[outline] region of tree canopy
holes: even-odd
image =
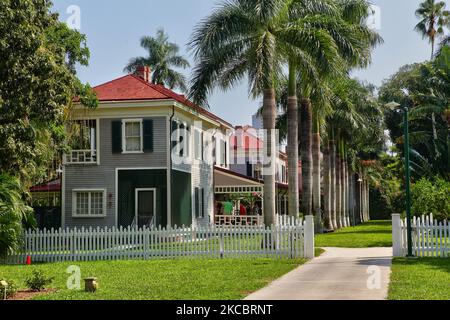
[[[77,63],[87,66],[89,55],[85,36],[74,30],[70,30],[66,25],[58,21],[58,16],[50,11],[52,3],[47,0],[29,0],[19,1],[5,0],[0,3],[0,171],[21,177],[25,187],[32,181],[41,177],[48,167],[48,163],[54,159],[55,154],[63,144],[64,136],[64,120],[75,96],[79,97],[82,103],[90,107],[96,107],[97,100],[89,85],[82,84],[75,75],[75,67]]]

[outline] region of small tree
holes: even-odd
[[[22,242],[23,222],[33,223],[32,209],[23,202],[22,188],[18,179],[5,174],[0,174],[0,257],[4,257],[8,254],[13,252],[19,248]]]
[[[423,178],[414,184],[412,188],[412,211],[414,215],[419,216],[433,213],[431,214],[438,220],[448,220],[450,217],[450,182],[446,181],[442,178],[436,177],[435,181],[433,181]]]

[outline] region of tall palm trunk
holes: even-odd
[[[363,211],[362,204],[363,206],[362,199],[362,177],[361,170],[358,174],[358,206],[359,222],[362,223],[364,222]]]
[[[313,179],[313,210],[315,218],[315,225],[316,233],[323,233],[322,213],[321,206],[321,179],[320,146],[320,126],[317,112],[313,112],[313,124],[312,145],[312,149],[313,167],[312,171]]]
[[[309,99],[303,98],[301,101],[301,148],[302,170],[302,202],[301,210],[304,215],[312,215],[312,172],[311,168],[313,160],[312,159],[311,137],[312,125],[312,112],[311,103]]]
[[[290,61],[289,66],[289,75],[288,119],[288,143],[287,147],[288,161],[288,173],[289,171],[288,179],[289,187],[288,191],[289,215],[297,217],[299,214],[299,191],[298,168],[299,151],[298,150],[298,107],[296,75],[296,66],[294,62]]]
[[[346,150],[344,150],[345,154],[344,168],[345,170],[345,183],[346,187],[345,200],[346,221],[347,226],[351,226],[350,215],[350,201],[350,182],[349,178],[350,176],[348,163],[348,159]]]
[[[330,158],[330,188],[331,186],[330,195],[330,200],[331,220],[332,228],[337,230],[336,205],[337,192],[336,179],[336,146],[334,138],[334,129],[331,129],[331,140],[329,141],[330,145],[330,153],[331,151]]]
[[[370,187],[369,182],[370,181],[366,180],[366,209],[367,221],[369,221],[371,220],[370,215]]]
[[[362,184],[362,213],[364,222],[368,221],[367,220],[366,213],[366,200],[365,185],[365,181],[363,181]]]
[[[334,229],[332,221],[331,205],[331,182],[330,184],[331,177],[330,162],[331,164],[330,157],[330,145],[328,140],[324,142],[323,155],[323,177],[324,199],[324,227],[328,230]]]
[[[266,131],[266,136],[265,141],[267,149],[265,153],[268,161],[264,166],[264,220],[266,225],[269,226],[275,223],[275,201],[276,195],[275,190],[276,144],[275,137],[276,112],[275,91],[272,87],[268,89],[264,90],[263,107],[263,116],[264,128]]]
[[[354,172],[349,169],[348,168],[349,176],[348,174],[349,192],[349,198],[348,196],[349,202],[349,213],[350,225],[355,227],[356,223],[354,212]]]
[[[435,51],[435,38],[433,35],[430,40],[431,40],[431,60],[433,60]]]
[[[339,156],[339,152],[337,152],[336,155],[335,159],[336,181],[335,186],[336,184],[336,218],[337,228],[339,229],[343,227],[341,214],[342,212],[341,202],[342,198],[341,197],[342,191],[341,168],[341,164],[340,166],[341,161]],[[339,145],[339,140],[338,143]]]
[[[347,227],[346,204],[346,199],[345,201],[347,189],[346,182],[345,160],[344,149],[344,145],[343,140],[341,140],[340,147],[340,153],[341,181],[341,215],[342,227]]]

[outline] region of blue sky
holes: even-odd
[[[64,21],[68,20],[67,8],[71,5],[78,5],[81,10],[81,32],[87,35],[91,55],[90,66],[78,69],[80,79],[95,86],[123,75],[123,68],[131,57],[140,56],[146,53],[139,47],[139,39],[144,35],[154,35],[157,28],[163,27],[170,37],[171,41],[178,43],[183,54],[187,55],[186,46],[194,26],[204,17],[208,15],[216,4],[217,0],[131,0],[127,1],[93,0],[55,0],[54,10],[60,13],[60,19]],[[421,0],[375,0],[371,2],[381,8],[381,28],[380,33],[386,42],[374,51],[372,66],[368,69],[355,71],[355,76],[378,85],[404,64],[423,61],[430,57],[430,48],[428,42],[412,30],[417,22],[414,13]],[[216,91],[210,98],[211,110],[219,116],[235,124],[251,124],[251,115],[256,112],[259,102],[249,99],[246,81],[225,93]],[[450,0],[446,0],[448,9],[450,9]]]

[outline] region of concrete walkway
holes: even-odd
[[[248,296],[245,300],[383,300],[387,298],[388,288],[392,259],[392,248],[367,248],[357,249],[335,248],[323,248],[327,251],[321,256],[312,260],[260,290]]]

